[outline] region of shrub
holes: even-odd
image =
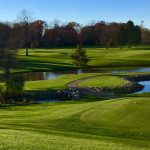
[[[0,96],[2,96],[5,90],[5,87],[3,83],[0,83]]]
[[[18,93],[23,91],[24,86],[24,82],[25,82],[23,77],[16,75],[11,77],[10,77],[7,82],[6,85],[9,92],[10,93]]]

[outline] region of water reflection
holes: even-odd
[[[56,73],[52,72],[30,72],[28,73],[21,73],[21,77],[22,75],[24,77],[26,81],[32,81],[43,80],[47,80],[54,79],[63,74],[59,73],[55,72]]]
[[[30,81],[45,80],[49,80],[54,79],[62,75],[71,74],[76,74],[76,71],[74,70],[68,70],[64,71],[57,71],[41,72],[34,72],[20,73],[20,75],[22,75],[25,79],[26,81]],[[77,74],[88,73],[101,73],[106,72],[106,70],[94,69],[85,70],[81,69],[78,69]]]
[[[30,81],[45,80],[49,80],[54,79],[62,75],[69,74],[73,74],[76,72],[74,71],[52,71],[50,72],[33,72],[21,73],[20,75],[24,77],[26,81]],[[81,70],[80,68],[77,72],[78,74],[82,74],[83,72],[82,68]]]
[[[145,88],[137,93],[141,93],[150,92],[150,81],[141,81],[143,82],[139,82],[139,84],[145,86],[143,87]]]
[[[26,81],[30,81],[45,80],[49,80],[54,79],[62,75],[69,74],[74,74],[76,73],[75,70],[68,70],[66,71],[57,71],[41,72],[32,72],[22,73],[20,74],[24,77]],[[121,70],[117,70],[111,71],[107,69],[87,69],[89,70],[78,69],[78,74],[87,73],[104,73],[108,72],[116,74],[114,73],[129,73],[136,72],[134,73],[138,72],[136,73],[143,72],[150,72],[150,68],[137,68],[137,69]]]
[[[147,68],[139,68],[133,69],[121,70],[117,70],[111,72],[113,73],[138,73],[142,72],[140,73],[144,72],[142,73],[150,72],[150,68],[149,67]]]
[[[57,71],[41,72],[31,72],[23,73],[19,74],[22,75],[25,79],[26,81],[30,81],[45,80],[49,80],[54,79],[62,75],[69,74],[76,74],[76,71],[74,70],[68,70],[64,71]],[[114,73],[114,74],[117,73],[130,73],[134,72],[135,73],[150,72],[150,68],[137,68],[137,69],[121,70],[116,70],[112,71],[111,69],[111,71],[107,69],[87,69],[89,70],[78,69],[77,73],[79,74],[86,73]],[[140,82],[138,83],[144,86],[144,89],[137,93],[139,93],[150,92],[150,81],[143,81],[145,82]]]

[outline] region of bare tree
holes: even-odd
[[[61,21],[57,19],[54,19],[54,20],[50,22],[49,28],[51,29],[55,29],[60,27],[61,25]]]
[[[22,31],[24,43],[24,47],[26,51],[26,56],[30,55],[29,54],[30,42],[31,42],[30,33],[30,25],[33,19],[32,18],[32,13],[31,12],[26,10],[22,10],[20,14],[17,19],[18,19],[18,20],[22,27]]]

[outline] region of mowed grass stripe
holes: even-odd
[[[48,103],[23,107],[19,106],[2,109],[0,109],[0,128],[3,130],[0,130],[0,143],[7,149],[18,149],[21,145],[23,150],[27,148],[34,149],[38,148],[41,149],[48,149],[52,148],[57,149],[112,149],[123,149],[127,150],[134,149],[148,149],[150,145],[149,141],[150,137],[149,120],[149,115],[150,111],[148,106],[150,103],[149,98],[132,98],[123,98],[104,101],[100,101],[86,102],[86,100],[82,101],[74,102],[52,103]]]
[[[121,87],[125,85],[129,85],[130,83],[130,82],[124,79],[122,78],[124,77],[110,76],[104,75],[106,76],[99,76],[93,77],[89,79],[85,80],[78,85],[81,87],[87,87],[91,86],[98,87]]]
[[[89,67],[127,67],[131,66],[134,67],[149,66],[150,62],[149,58],[150,56],[150,51],[146,49],[144,48],[146,47],[140,47],[138,48],[124,48],[120,50],[121,49],[115,48],[111,48],[108,50],[101,48],[86,48],[89,59],[90,57]],[[76,49],[34,49],[29,51],[30,56],[26,57],[25,55],[25,51],[24,50],[20,50],[19,54],[19,58],[22,63],[22,69],[17,71],[30,71],[43,70],[72,69],[73,67],[72,62],[71,64],[70,54]]]

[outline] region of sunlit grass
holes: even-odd
[[[44,91],[42,90],[58,89],[63,89],[67,88],[67,84],[72,81],[88,77],[95,76],[98,74],[94,73],[96,74],[92,73],[94,74],[86,73],[88,74],[78,74],[80,75],[73,74],[63,75],[57,78],[56,79],[43,81],[44,80],[38,81],[27,81],[25,84],[25,90],[40,90]]]
[[[150,148],[150,141],[149,115],[150,111],[149,107],[150,103],[149,98],[124,98],[120,99],[116,99],[105,101],[96,101],[86,102],[86,100],[82,101],[75,102],[53,103],[48,103],[23,107],[21,106],[0,109],[0,149],[23,150],[29,149],[33,150],[38,149],[40,150],[45,149],[45,150],[52,149],[69,149],[77,150],[82,149],[86,150],[88,149],[117,150],[141,150],[141,149],[145,150]]]
[[[119,87],[130,84],[130,82],[126,80],[121,77],[113,76],[97,76],[90,79],[88,79],[84,81],[79,84],[80,87],[87,87],[91,86],[100,87]]]
[[[140,48],[124,48],[120,50],[119,48],[111,48],[107,50],[103,48],[86,48],[89,59],[90,57],[89,67],[117,67],[134,67],[149,66],[150,62],[149,58],[150,56],[150,51],[146,49],[148,48],[142,47],[138,47]],[[45,70],[72,69],[73,67],[69,55],[76,49],[34,49],[29,51],[30,56],[25,56],[25,51],[23,50],[22,49],[19,53],[19,59],[20,59],[22,63],[22,67],[21,71],[26,71]]]

